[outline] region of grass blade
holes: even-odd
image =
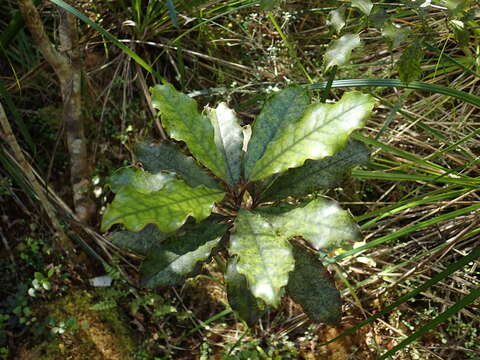
[[[452,274],[456,271],[461,269],[469,263],[480,257],[480,247],[477,247],[468,254],[454,263],[449,265],[446,269],[432,277],[432,278],[408,293],[402,296],[379,312],[373,315],[351,328],[343,332],[338,336],[320,345],[323,346],[336,341],[339,339],[352,334],[362,327],[372,322],[396,308],[418,294],[424,291]]]
[[[405,88],[426,91],[450,96],[474,105],[480,107],[480,97],[466,92],[450,88],[445,86],[426,83],[418,81],[413,81],[408,84],[396,79],[348,79],[344,80],[334,80],[332,84],[332,88],[357,87],[392,87]],[[321,82],[305,86],[311,89],[322,89],[327,86],[327,82]]]
[[[50,0],[55,4],[76,17],[96,30],[108,39],[115,45],[123,51],[147,71],[155,77],[158,81],[162,81],[163,79],[159,74],[154,71],[154,69],[137,54],[127,46],[125,45],[117,38],[109,32],[99,25],[91,20],[86,16],[75,8],[61,0]]]
[[[399,344],[378,358],[377,360],[382,360],[386,359],[405,347],[414,341],[418,339],[426,333],[431,330],[444,321],[480,297],[480,287],[476,287],[478,288],[472,290],[469,295],[460,300],[453,305],[444,312],[429,322],[424,326],[409,336]]]

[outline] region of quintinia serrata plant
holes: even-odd
[[[102,227],[105,232],[114,224],[123,224],[127,231],[112,233],[111,241],[145,256],[140,269],[142,285],[149,287],[175,285],[199,273],[202,264],[214,257],[223,265],[229,302],[238,315],[250,325],[256,322],[266,308],[278,306],[283,294],[287,293],[314,321],[337,322],[340,316],[340,295],[322,265],[318,250],[326,251],[356,238],[359,230],[350,215],[330,199],[310,195],[320,189],[336,186],[350,167],[368,160],[368,149],[362,144],[348,139],[350,134],[363,126],[375,104],[371,96],[354,91],[345,93],[336,104],[310,103],[308,92],[300,86],[290,86],[270,97],[253,124],[249,140],[234,112],[223,103],[201,113],[193,99],[179,92],[170,84],[152,87],[152,103],[160,112],[163,125],[171,138],[185,143],[193,157],[188,156],[174,141],[155,144],[142,143],[137,146],[136,157],[143,165],[143,170],[132,167],[123,169],[112,176],[110,184],[116,195],[104,214]]]

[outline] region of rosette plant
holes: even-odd
[[[159,110],[162,123],[169,136],[176,141],[155,144],[141,143],[136,147],[136,156],[142,167],[129,167],[116,172],[111,178],[110,185],[115,197],[104,213],[102,227],[105,232],[114,224],[123,224],[126,230],[111,234],[112,242],[146,256],[140,268],[141,283],[148,287],[175,285],[198,273],[203,263],[215,258],[225,275],[227,295],[232,308],[250,325],[256,322],[266,308],[278,306],[285,292],[315,321],[336,323],[340,316],[340,294],[323,267],[320,253],[325,254],[334,247],[353,240],[358,236],[357,226],[348,211],[342,210],[334,200],[311,194],[338,184],[351,167],[368,159],[368,149],[362,144],[348,139],[350,134],[364,125],[374,106],[374,98],[356,91],[346,92],[336,104],[311,103],[308,92],[300,86],[290,86],[268,98],[249,131],[242,127],[234,112],[223,103],[200,112],[194,99],[179,92],[169,83],[151,88],[153,106]],[[181,141],[185,144],[191,154],[186,154]]]

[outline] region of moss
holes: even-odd
[[[53,318],[57,322],[74,318],[81,327],[73,333],[68,329],[64,334],[51,338],[32,348],[25,346],[18,355],[18,359],[29,360],[27,359],[49,360],[72,359],[76,360],[87,359],[91,360],[102,359],[109,359],[113,360],[122,359],[132,359],[136,346],[131,332],[122,319],[121,315],[116,308],[100,312],[88,309],[92,306],[92,295],[85,290],[76,290],[70,294],[47,305],[46,310],[46,316]],[[88,327],[83,329],[82,325],[87,323]]]

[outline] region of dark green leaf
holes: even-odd
[[[171,232],[176,230],[184,223],[188,216],[193,216],[198,222],[204,219],[211,213],[214,203],[222,200],[225,194],[220,190],[208,188],[203,185],[193,188],[189,186],[179,179],[169,179],[160,190],[141,188],[130,185],[122,187],[111,204],[108,205],[102,221],[102,231],[108,230],[113,224],[122,223],[128,230],[139,231],[149,224],[156,224],[161,232]],[[158,175],[150,175],[154,177]]]
[[[264,201],[272,201],[284,199],[288,196],[301,197],[322,189],[339,186],[344,179],[349,170],[355,166],[367,162],[369,158],[369,150],[363,143],[351,140],[346,147],[333,155],[333,156],[318,160],[306,160],[302,167],[291,169],[276,179],[271,186],[264,191],[259,198]]]
[[[227,182],[232,185],[238,184],[241,174],[241,169],[243,154],[243,149],[242,151],[244,137],[242,128],[233,110],[229,109],[225,103],[220,103],[216,109],[209,109],[207,113],[210,120],[214,128],[215,137],[214,137],[216,145],[226,160],[227,176]]]
[[[230,248],[230,254],[238,254],[237,270],[246,277],[249,286],[254,296],[264,300],[267,305],[278,306],[280,302],[281,292],[282,288],[287,284],[288,278],[288,273],[293,270],[294,263],[290,245],[284,235],[278,233],[272,225],[260,215],[246,210],[241,209],[235,222],[235,232],[231,235]]]
[[[248,179],[256,163],[264,154],[268,145],[276,136],[280,129],[289,124],[295,123],[300,120],[310,100],[308,94],[302,87],[296,86],[290,86],[272,96],[264,105],[261,112],[256,119],[253,125],[252,134],[245,157],[245,174]]]
[[[318,322],[326,322],[337,326],[341,317],[341,300],[339,291],[337,290],[333,281],[329,279],[329,275],[322,265],[321,261],[313,254],[302,248],[298,245],[293,245],[293,254],[295,261],[295,268],[290,274],[286,290],[288,294],[294,301],[300,305],[311,320]]]
[[[420,42],[417,41],[405,49],[400,58],[397,65],[400,79],[405,83],[409,83],[416,80],[420,78],[422,73],[421,65],[423,58],[423,51]]]
[[[178,91],[170,84],[165,85],[157,85],[151,89],[153,106],[159,110],[162,116],[162,122],[170,137],[185,142],[193,156],[201,163],[208,168],[217,176],[226,181],[226,160],[215,144],[213,127],[209,120],[202,114],[198,110],[196,101],[190,97]]]
[[[344,94],[336,104],[315,103],[308,107],[300,120],[280,129],[273,141],[269,143],[263,156],[255,164],[249,175],[251,180],[259,180],[288,169],[302,166],[307,159],[317,160],[334,154],[345,146],[349,135],[356,129],[363,127],[373,108],[375,102],[373,97],[356,91],[352,91]]]
[[[258,306],[257,300],[253,295],[248,287],[247,281],[246,277],[237,271],[237,261],[236,257],[231,257],[228,263],[225,275],[227,294],[229,303],[233,310],[250,326],[254,325],[262,315],[264,311]]]
[[[166,0],[167,7],[169,15],[174,26],[178,28],[179,26],[178,20],[177,18],[177,14],[173,0]]]
[[[107,239],[115,245],[121,247],[142,255],[145,255],[151,247],[159,244],[167,238],[173,235],[175,233],[166,233],[159,231],[155,225],[151,224],[148,225],[142,230],[138,232],[128,231],[120,231],[112,233]]]
[[[183,179],[189,186],[194,187],[200,185],[204,185],[211,188],[218,188],[218,184],[208,175],[208,173],[199,166],[192,157],[186,156],[177,145],[171,142],[163,142],[157,145],[143,142],[138,144],[135,149],[135,153],[139,161],[142,162],[144,169],[152,173],[157,173],[161,171],[170,171],[175,173]]]
[[[150,250],[140,269],[142,286],[151,287],[173,285],[180,283],[187,277],[195,273],[199,263],[206,261],[209,257],[212,251],[218,244],[221,238],[227,230],[227,225],[204,221],[191,230],[179,235],[173,236],[161,244],[155,247]]]

